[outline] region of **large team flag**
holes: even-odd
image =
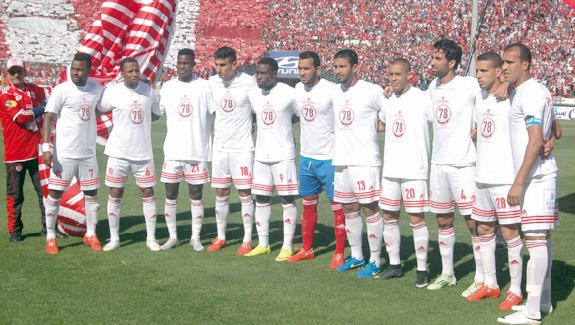
[[[575,0],[564,0],[562,1],[573,9],[575,10]]]
[[[155,83],[160,77],[164,60],[173,34],[177,0],[109,0],[103,2],[99,16],[90,27],[79,47],[78,52],[86,53],[92,56],[92,71],[90,78],[104,86],[122,81],[120,76],[119,63],[124,57],[132,57],[138,61],[140,68],[142,79]],[[76,235],[83,235],[85,231],[84,193],[79,189],[78,184],[74,183],[62,198],[58,222],[60,230]],[[111,113],[98,118],[98,139],[101,144],[105,142],[113,126]],[[47,182],[49,175],[49,170],[43,162],[40,151],[40,172],[45,197],[47,193]],[[66,68],[54,85],[68,80],[69,74]]]

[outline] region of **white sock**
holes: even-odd
[[[509,290],[518,296],[522,296],[521,284],[522,280],[523,262],[523,244],[522,240],[520,236],[505,242],[507,243],[508,255],[508,261],[510,276],[510,286]]]
[[[438,230],[438,238],[440,254],[442,259],[442,274],[450,276],[454,276],[453,257],[454,248],[455,240],[455,232],[453,227],[445,230]]]
[[[476,269],[474,280],[480,283],[484,283],[485,279],[485,276],[483,268],[482,260],[480,252],[481,248],[480,242],[480,238],[475,236],[471,236],[474,257]]]
[[[202,200],[191,200],[191,216],[192,220],[191,224],[192,234],[191,239],[195,239],[200,240],[200,234],[202,227],[204,216],[204,206]]]
[[[542,290],[541,301],[541,305],[547,305],[552,303],[551,298],[551,275],[553,256],[552,249],[552,245],[550,235],[548,235],[547,240],[548,263],[548,265]]]
[[[218,237],[220,239],[226,241],[226,235],[227,221],[229,213],[229,196],[222,197],[216,196],[215,205],[215,213]]]
[[[483,235],[479,237],[480,243],[479,242],[480,247],[479,252],[481,256],[482,265],[484,274],[484,279],[483,283],[488,287],[492,289],[496,289],[498,287],[496,275],[496,262],[495,258],[496,240],[496,233],[487,235]]]
[[[384,226],[383,235],[385,243],[386,250],[388,254],[389,258],[389,265],[400,265],[401,262],[400,257],[400,249],[401,239],[400,230],[398,225],[399,221],[397,220],[384,220]]]
[[[165,206],[164,215],[170,238],[178,239],[177,232],[177,200],[172,200],[165,198]]]
[[[526,240],[526,244],[530,257],[530,258],[527,264],[526,279],[527,305],[527,310],[530,315],[536,315],[540,312],[541,296],[548,265],[547,240]]]
[[[115,198],[108,196],[107,210],[109,227],[110,229],[110,241],[119,241],[119,232],[120,218],[121,204],[122,198]]]
[[[56,238],[56,227],[57,219],[59,211],[60,203],[60,199],[55,199],[48,195],[44,200],[45,211],[46,219],[46,224],[47,234],[46,239],[51,239]]]
[[[252,227],[254,211],[254,206],[253,201],[251,196],[244,197],[240,196],[241,208],[242,219],[244,228],[244,235],[243,242],[251,242],[252,234]]]
[[[376,266],[379,267],[381,266],[381,252],[383,239],[383,235],[384,226],[381,215],[380,216],[379,212],[371,216],[366,217],[366,225],[368,238],[368,242],[370,249],[370,262],[375,262]]]
[[[349,213],[345,213],[345,223],[347,237],[351,250],[351,256],[357,259],[364,259],[362,248],[363,221],[361,218],[359,211]]]
[[[269,224],[271,216],[271,205],[268,203],[256,203],[255,210],[255,215],[256,227],[258,235],[258,244],[266,249],[269,245]]]
[[[100,209],[97,196],[90,196],[84,195],[84,207],[86,215],[86,223],[87,227],[86,236],[89,237],[93,236],[95,233],[99,217],[98,218],[98,213]]]
[[[417,271],[426,271],[427,269],[428,250],[429,242],[429,234],[427,226],[425,221],[418,224],[410,224],[412,228],[415,251],[417,262]]]
[[[143,211],[145,219],[147,236],[147,240],[156,240],[155,232],[156,230],[156,221],[157,217],[156,200],[154,196],[146,198],[142,198],[143,204]]]
[[[282,249],[286,249],[293,252],[292,242],[296,231],[297,221],[297,210],[295,202],[288,204],[282,204],[283,210],[283,229],[284,239]]]

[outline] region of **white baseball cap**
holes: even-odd
[[[25,68],[24,63],[22,59],[15,57],[9,58],[6,64],[8,70],[14,66],[23,68],[24,70]]]

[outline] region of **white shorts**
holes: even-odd
[[[476,183],[476,188],[475,192],[476,200],[473,206],[471,218],[480,222],[494,222],[498,220],[501,225],[519,224],[521,221],[521,212],[518,206],[511,206],[507,204],[507,195],[511,186],[509,185],[492,185],[481,183]]]
[[[94,190],[99,188],[99,180],[97,160],[95,156],[83,159],[59,158],[54,155],[53,163],[48,182],[49,184],[47,188],[60,191],[66,191],[69,187],[74,177],[77,177],[79,181],[79,186],[82,191]]]
[[[521,218],[521,228],[523,232],[539,230],[550,230],[559,225],[558,201],[557,192],[557,176],[548,179],[536,182],[532,181],[524,186],[521,209],[522,213]]]
[[[334,201],[345,204],[353,203],[357,202],[361,204],[368,204],[379,201],[380,191],[380,173],[381,167],[377,166],[336,166],[334,178]]]
[[[295,163],[293,160],[288,160],[275,163],[267,163],[256,161],[254,163],[254,174],[252,185],[252,193],[258,195],[272,196],[274,189],[274,185],[277,190],[279,196],[285,196],[298,195],[298,181]]]
[[[148,188],[156,185],[156,176],[154,163],[152,159],[140,161],[136,161],[109,157],[107,163],[105,179],[105,183],[107,187],[124,188],[128,177],[128,172],[130,168],[134,175],[137,185],[141,188]]]
[[[427,180],[415,179],[387,178],[382,176],[379,204],[381,209],[389,211],[399,211],[401,207],[402,199],[405,206],[405,211],[408,213],[421,213],[429,211],[428,205]]]
[[[442,214],[455,212],[455,204],[456,202],[460,213],[463,216],[471,215],[473,204],[475,200],[474,192],[475,190],[475,165],[461,167],[448,165],[431,164],[430,188],[429,201],[429,208],[431,212]]]
[[[178,183],[185,180],[188,184],[199,185],[209,182],[208,162],[192,161],[176,161],[170,160],[164,162],[162,169],[161,182],[166,183]]]
[[[237,189],[251,189],[252,185],[254,151],[232,152],[228,153],[213,149],[212,166],[212,188],[230,188],[232,181]]]

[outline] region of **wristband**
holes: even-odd
[[[42,151],[45,152],[52,152],[52,150],[49,143],[43,143],[42,146]]]

